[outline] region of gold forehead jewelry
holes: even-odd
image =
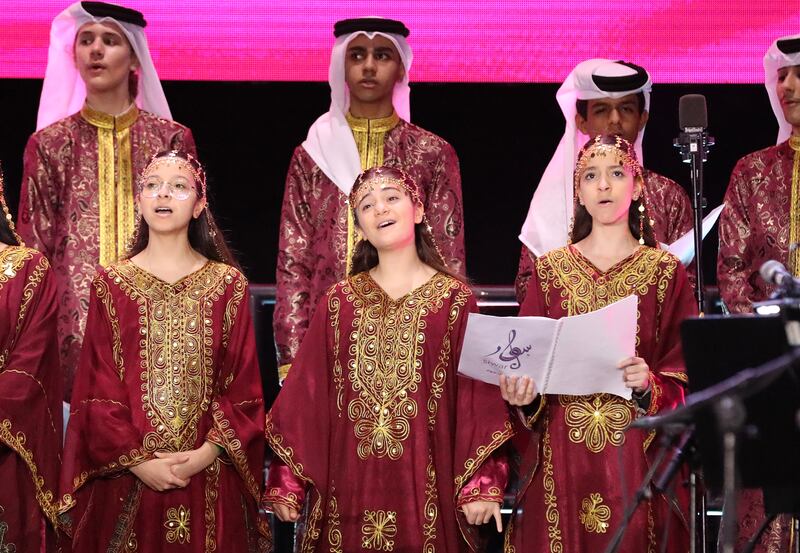
[[[612,154],[618,157],[623,167],[629,171],[635,176],[642,177],[642,169],[637,159],[633,148],[629,142],[620,136],[615,136],[615,144],[607,144],[602,142],[602,136],[598,135],[589,146],[584,147],[579,158],[575,171],[574,178],[574,182],[577,188],[581,175],[589,163],[592,159]]]
[[[202,167],[196,159],[191,154],[185,153],[181,154],[176,151],[171,151],[164,155],[152,158],[141,175],[140,182],[140,186],[143,185],[143,181],[150,172],[161,166],[181,166],[187,168],[192,174],[196,184],[200,185],[203,197],[206,197],[206,181],[205,174],[201,167],[199,170],[195,165]]]
[[[366,195],[377,190],[383,190],[387,188],[399,187],[408,193],[411,198],[413,203],[421,203],[418,187],[409,179],[400,178],[393,176],[383,175],[376,171],[377,176],[373,176],[367,180],[363,180],[359,177],[349,197],[349,204],[354,211]]]

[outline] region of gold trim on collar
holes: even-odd
[[[398,124],[400,119],[398,113],[394,112],[388,117],[372,119],[364,118],[358,118],[347,112],[346,119],[351,129],[355,132],[388,132]]]
[[[85,104],[81,110],[81,115],[85,120],[94,126],[101,128],[120,131],[129,128],[136,120],[140,111],[134,102],[126,111],[116,117],[96,110]]]

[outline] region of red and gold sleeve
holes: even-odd
[[[59,199],[59,175],[53,173],[48,153],[35,134],[28,139],[23,158],[23,178],[20,193],[19,213],[17,229],[26,245],[39,251],[49,258],[54,255],[57,237],[53,233]]]
[[[276,301],[273,318],[273,330],[281,379],[285,378],[289,367],[297,354],[301,342],[310,322],[310,315],[313,307],[309,292],[312,285],[311,279],[314,268],[313,231],[306,193],[311,186],[310,178],[302,162],[302,149],[298,148],[293,155],[287,176],[281,214],[276,275]]]
[[[229,334],[223,344],[225,350],[219,377],[218,392],[213,399],[211,407],[213,426],[205,438],[225,450],[224,454],[231,461],[255,502],[260,498],[264,457],[263,434],[264,409],[261,382],[254,331],[249,306],[249,295],[246,279],[237,271],[230,285],[230,294],[226,300],[224,315],[229,321]]]
[[[73,390],[69,423],[65,441],[61,479],[61,490],[65,495],[65,508],[70,508],[72,501],[71,496],[91,479],[119,472],[152,458],[152,452],[147,452],[143,446],[141,434],[133,424],[120,337],[118,312],[105,275],[100,274],[93,280],[85,337]],[[136,371],[126,377],[140,380]]]
[[[753,288],[749,281],[752,270],[754,244],[751,239],[751,224],[749,213],[750,192],[744,172],[744,167],[741,160],[734,170],[724,199],[725,205],[719,219],[719,247],[717,265],[717,277],[721,297],[730,311],[737,313],[748,313],[752,311],[752,300]]]
[[[524,301],[528,290],[528,286],[534,271],[535,257],[534,253],[526,246],[522,244],[518,270],[515,280],[515,289],[517,301],[521,306]]]
[[[496,451],[482,463],[480,467],[460,491],[457,502],[457,506],[476,501],[490,501],[502,504],[504,499],[504,492],[508,484],[509,466],[508,459],[504,448]]]
[[[300,478],[276,455],[270,464],[264,497],[263,500],[269,510],[271,505],[281,504],[301,512],[306,494],[305,488],[307,484]]]
[[[648,415],[655,414],[664,409],[671,409],[683,403],[686,385],[688,381],[683,357],[680,332],[681,323],[686,319],[698,315],[697,307],[686,271],[678,261],[675,274],[668,286],[661,307],[659,320],[658,339],[651,364],[651,395]]]
[[[457,274],[465,274],[464,216],[459,161],[455,151],[449,144],[444,144],[436,164],[430,187],[425,198],[426,204],[425,209],[427,219],[433,230],[433,235],[449,268]]]

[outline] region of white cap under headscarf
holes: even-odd
[[[139,63],[139,84],[136,102],[139,107],[160,117],[167,119],[172,119],[168,104],[150,54],[143,27],[130,23],[116,20],[112,17],[95,17],[85,10],[80,1],[76,2],[60,13],[53,21],[51,28],[48,60],[39,107],[36,130],[41,129],[80,110],[86,98],[86,88],[75,64],[74,47],[77,32],[84,24],[92,22],[112,22],[119,26],[131,45]]]
[[[649,112],[651,84],[650,76],[641,68],[622,62],[605,59],[590,59],[578,64],[569,75],[558,91],[556,97],[566,121],[565,132],[536,189],[519,238],[537,257],[553,249],[565,246],[568,242],[569,227],[573,216],[573,179],[576,157],[581,148],[591,137],[580,132],[575,122],[577,100],[589,100],[603,98],[618,98],[642,92],[645,99],[645,110]],[[634,146],[639,160],[643,165],[642,146],[644,127],[639,132]],[[624,83],[639,81],[633,88]],[[612,84],[616,79],[620,86]]]
[[[331,108],[313,123],[302,146],[322,171],[344,194],[348,195],[357,177],[362,171],[360,158],[353,135],[345,116],[348,111],[350,102],[349,91],[345,77],[345,57],[349,43],[361,33],[372,39],[376,36],[385,37],[393,43],[398,52],[405,71],[402,81],[395,84],[393,95],[393,107],[399,117],[406,121],[410,121],[410,99],[409,76],[413,58],[411,48],[403,35],[392,33],[358,31],[337,37],[332,50],[329,72],[329,83],[331,90]]]
[[[784,67],[800,65],[800,41],[800,34],[779,38],[773,43],[764,56],[765,84],[773,111],[779,124],[777,143],[779,144],[787,140],[791,135],[793,126],[786,121],[778,98],[777,91],[778,70]],[[791,47],[787,47],[786,42],[792,43]]]

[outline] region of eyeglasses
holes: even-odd
[[[143,197],[152,199],[157,197],[165,185],[167,185],[168,195],[173,198],[180,201],[187,200],[192,194],[196,192],[194,188],[182,182],[171,183],[154,181],[147,181],[142,185],[141,194]]]

